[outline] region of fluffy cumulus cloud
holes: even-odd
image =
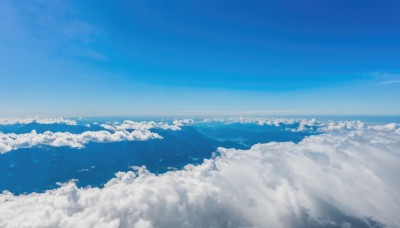
[[[159,122],[149,121],[137,122],[126,120],[120,125],[118,122],[102,124],[100,125],[108,131],[87,131],[80,134],[75,134],[68,132],[55,132],[47,131],[39,135],[36,131],[24,134],[17,134],[11,133],[5,134],[0,131],[0,154],[23,148],[27,148],[44,145],[57,147],[66,146],[77,148],[82,148],[86,144],[90,142],[106,143],[107,142],[134,141],[143,141],[151,139],[162,139],[162,136],[149,130],[153,129],[174,130],[181,130],[181,127],[191,124],[193,121],[189,119],[184,119],[182,120],[176,120],[169,124],[165,122]],[[35,118],[19,119],[15,118],[11,119],[1,119],[0,124],[4,125],[27,124],[35,122],[41,124],[58,124],[77,125],[77,121],[60,118],[58,119],[41,119],[34,117]]]
[[[102,127],[108,130],[116,131],[119,130],[148,130],[153,129],[174,130],[181,130],[181,127],[186,126],[193,123],[194,121],[190,119],[184,119],[180,120],[175,120],[170,124],[163,122],[148,121],[148,122],[145,121],[141,122],[137,122],[129,120],[125,120],[122,124],[117,123],[119,122],[101,124]]]
[[[42,119],[37,117],[32,117],[30,118],[24,118],[26,119],[16,118],[0,119],[0,125],[5,125],[28,124],[32,123],[45,124],[60,124],[73,125],[77,125],[77,123],[75,120],[71,120],[62,118],[51,119],[47,118]]]
[[[119,122],[102,124],[100,125],[107,130],[101,131],[87,131],[80,134],[75,134],[68,132],[55,132],[47,131],[39,135],[36,131],[24,134],[19,134],[11,133],[5,134],[0,131],[0,154],[23,148],[27,148],[44,145],[57,147],[66,146],[77,148],[82,148],[86,144],[90,142],[106,143],[107,142],[134,141],[142,141],[152,139],[162,139],[162,136],[156,133],[150,131],[151,129],[176,130],[181,130],[181,127],[191,124],[193,121],[189,119],[185,119],[181,120],[176,120],[169,124],[165,122],[157,122],[151,121],[137,122],[126,120],[121,124],[117,123]],[[27,124],[35,122],[41,124],[52,124],[61,123],[71,125],[77,125],[76,121],[61,118],[57,119],[40,119],[36,117],[35,118],[19,119],[4,119],[0,120],[0,124],[6,125]]]
[[[313,119],[286,118],[278,118],[238,117],[232,118],[223,118],[205,119],[201,122],[221,122],[230,124],[231,123],[236,123],[249,124],[249,123],[261,125],[276,126],[276,127],[283,126],[287,126],[286,130],[294,132],[302,132],[306,131],[315,132],[328,132],[344,130],[352,130],[365,128],[367,127],[365,123],[360,121],[324,121]]]
[[[400,219],[398,213],[400,209],[400,131],[398,125],[386,125],[378,127],[336,131],[309,137],[297,144],[289,142],[279,143],[256,144],[250,150],[219,149],[219,155],[205,161],[200,165],[187,165],[184,170],[173,171],[160,175],[154,175],[142,167],[126,172],[120,172],[102,188],[78,188],[73,181],[49,192],[15,196],[7,191],[0,194],[0,227],[135,227],[309,227],[328,226],[359,227],[378,226],[400,227]]]
[[[16,134],[12,133],[6,134],[0,132],[0,154],[21,148],[28,148],[36,146],[44,145],[57,147],[66,146],[77,148],[82,148],[86,144],[90,142],[106,143],[107,142],[134,141],[142,141],[152,139],[159,139],[163,138],[159,134],[151,132],[147,130],[135,130],[133,131],[117,131],[113,132],[105,131],[87,131],[80,134],[75,134],[67,132],[53,132],[47,131],[43,133],[39,134],[35,131],[24,134]]]
[[[204,119],[203,122],[215,122],[236,123],[241,123],[245,124],[250,123],[255,123],[259,125],[265,125],[278,126],[285,125],[294,124],[300,121],[299,119],[291,118],[273,118],[253,117],[234,117],[230,118],[222,118]],[[313,121],[315,121],[314,118]]]

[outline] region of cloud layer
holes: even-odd
[[[188,165],[185,170],[168,172],[162,175],[151,174],[143,167],[127,172],[120,172],[102,188],[78,188],[72,181],[57,189],[43,193],[15,196],[7,192],[0,195],[0,227],[37,226],[62,227],[262,227],[356,226],[377,226],[382,223],[392,227],[400,227],[400,220],[397,213],[400,209],[400,179],[398,175],[400,168],[400,131],[398,126],[386,125],[378,127],[353,130],[343,130],[309,137],[297,144],[291,143],[271,143],[254,145],[250,150],[219,149],[220,154],[198,166]]]
[[[174,130],[181,130],[181,127],[186,126],[193,123],[194,121],[190,119],[182,119],[180,120],[175,120],[170,124],[163,122],[148,121],[148,122],[145,121],[141,122],[137,122],[129,120],[125,120],[122,124],[116,123],[111,123],[101,124],[101,128],[102,127],[108,130],[118,131],[119,130],[148,130],[153,129]]]
[[[285,126],[287,130],[295,132],[307,131],[318,132],[328,132],[344,130],[352,130],[361,129],[374,126],[367,126],[364,122],[358,121],[324,121],[313,119],[287,118],[278,118],[238,117],[232,118],[223,118],[205,119],[200,122],[213,122],[234,123],[238,123],[247,124],[251,123],[260,125],[275,126]]]
[[[219,122],[228,124],[235,123],[247,124],[252,123],[263,125],[286,127],[286,130],[294,132],[308,131],[321,133],[348,130],[377,129],[396,129],[400,126],[394,123],[386,125],[377,125],[369,126],[360,121],[318,121],[315,119],[275,118],[254,118],[241,117],[237,118],[230,118],[208,119],[195,121],[191,119],[174,120],[171,124],[164,122],[147,121],[139,122],[128,120],[123,121],[121,124],[117,122],[100,124],[104,131],[87,131],[80,134],[75,134],[68,132],[53,132],[49,131],[39,134],[34,130],[30,133],[20,134],[11,133],[5,134],[0,131],[0,154],[23,148],[28,148],[42,145],[59,147],[64,146],[79,148],[90,142],[98,142],[103,143],[110,142],[131,141],[155,139],[163,139],[160,135],[149,130],[153,129],[172,130],[181,130],[181,127],[200,123]],[[36,117],[24,119],[0,119],[0,125],[28,124],[33,122],[41,124],[58,124],[77,125],[77,121],[60,118],[56,119],[40,119]]]
[[[53,132],[47,131],[39,135],[36,131],[24,134],[16,134],[12,133],[6,134],[0,132],[0,154],[23,148],[29,148],[42,145],[58,147],[67,146],[77,148],[82,148],[86,144],[90,142],[106,143],[109,142],[132,141],[142,141],[152,139],[163,139],[159,134],[151,132],[147,130],[136,130],[132,131],[117,131],[113,132],[105,131],[87,131],[80,134],[75,134],[67,132]]]
[[[73,125],[77,125],[77,122],[74,120],[65,119],[60,117],[61,118],[54,119],[46,118],[42,119],[37,117],[30,117],[32,118],[27,118],[23,119],[19,118],[14,118],[0,119],[0,125],[11,125],[22,124],[20,125],[33,123],[44,124],[60,124]]]
[[[47,131],[39,135],[36,131],[24,134],[17,134],[11,133],[5,134],[0,131],[0,154],[23,148],[31,148],[31,147],[44,145],[57,147],[66,146],[77,148],[82,148],[86,144],[90,142],[105,143],[109,142],[132,141],[143,141],[151,139],[162,139],[162,136],[149,130],[153,129],[174,130],[181,130],[181,127],[189,124],[193,121],[188,119],[184,119],[182,120],[176,120],[171,124],[163,122],[156,122],[152,121],[146,122],[137,122],[126,120],[121,124],[115,123],[101,124],[101,127],[110,131],[87,131],[80,134],[75,134],[68,132],[55,132]],[[21,124],[27,124],[35,122],[41,124],[49,124],[62,123],[70,125],[77,125],[76,121],[72,120],[66,120],[62,118],[56,119],[40,119],[36,117],[35,118],[19,119],[4,119],[0,120],[0,124],[6,125]]]

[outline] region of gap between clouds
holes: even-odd
[[[159,175],[151,174],[143,167],[126,172],[119,172],[102,188],[78,188],[73,181],[51,191],[16,196],[8,192],[0,193],[0,227],[36,226],[61,227],[228,227],[320,227],[330,226],[361,227],[400,226],[400,219],[397,213],[400,209],[400,179],[398,175],[400,168],[400,129],[391,125],[383,125],[370,128],[339,131],[308,137],[297,144],[291,142],[258,144],[247,150],[242,150],[219,148],[219,155],[205,161],[200,165],[187,165],[184,170],[174,171]]]

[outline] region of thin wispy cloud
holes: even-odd
[[[376,84],[380,85],[395,84],[400,83],[400,74],[395,73],[381,72],[373,72],[369,74],[369,75],[376,79],[378,81],[380,81]]]
[[[393,80],[389,81],[384,81],[379,83],[380,85],[385,84],[391,84],[400,83],[400,80]]]

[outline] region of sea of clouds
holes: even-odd
[[[163,137],[157,133],[150,131],[154,129],[170,130],[174,131],[181,130],[181,127],[212,122],[227,124],[237,123],[246,124],[250,123],[254,124],[280,127],[281,126],[286,126],[286,130],[294,132],[316,132],[320,133],[347,130],[362,129],[367,127],[366,124],[360,121],[318,121],[314,119],[278,118],[255,118],[239,117],[237,118],[221,118],[196,120],[188,119],[175,120],[170,123],[164,122],[146,121],[138,122],[126,120],[121,123],[117,122],[109,122],[101,124],[93,123],[91,124],[101,126],[105,130],[95,131],[86,131],[79,134],[75,134],[68,132],[55,132],[47,131],[43,133],[38,133],[34,130],[28,133],[23,134],[7,133],[0,132],[0,154],[23,148],[29,148],[39,146],[52,146],[57,147],[66,146],[76,148],[83,148],[85,144],[92,142],[101,143],[106,143],[126,141],[144,141],[154,139],[163,139]],[[41,119],[37,117],[22,119],[15,118],[7,119],[0,119],[0,125],[21,125],[33,123],[42,124],[55,124],[78,125],[77,120],[72,120],[60,118],[56,119]],[[393,129],[397,128],[398,124],[392,124],[385,126]],[[368,126],[369,129],[377,126]],[[91,123],[84,126],[90,127]]]
[[[358,122],[341,122],[334,124],[327,123],[320,127],[327,127],[325,133],[308,137],[296,144],[292,142],[257,144],[247,150],[219,148],[218,154],[199,165],[187,165],[184,170],[171,171],[164,174],[156,175],[147,171],[145,167],[133,167],[132,171],[120,172],[102,188],[78,188],[73,181],[43,193],[33,193],[25,195],[14,195],[9,192],[0,193],[0,227],[339,227],[400,227],[400,174],[400,127],[396,124],[368,126]]]
[[[74,120],[66,119],[62,118],[62,117],[53,119],[49,118],[29,117],[31,118],[10,118],[0,119],[0,125],[8,125],[27,124],[33,123],[44,124],[60,124],[73,125],[77,125],[77,122]]]
[[[92,142],[101,143],[106,143],[126,141],[144,141],[154,139],[162,139],[163,137],[158,134],[150,131],[151,129],[176,130],[181,130],[181,127],[190,124],[192,120],[176,120],[169,124],[165,122],[158,122],[150,121],[136,122],[128,120],[125,121],[121,124],[117,123],[106,123],[100,125],[106,130],[96,131],[86,131],[79,134],[75,134],[68,132],[55,132],[47,131],[43,133],[38,133],[34,130],[29,133],[21,134],[9,133],[5,134],[0,131],[0,154],[23,148],[29,148],[37,146],[50,146],[57,147],[66,146],[76,148],[83,148],[85,144]],[[77,121],[60,118],[58,119],[40,119],[36,117],[35,118],[19,119],[15,118],[11,119],[0,119],[0,125],[20,125],[29,124],[34,122],[40,124],[56,124],[77,125]]]

